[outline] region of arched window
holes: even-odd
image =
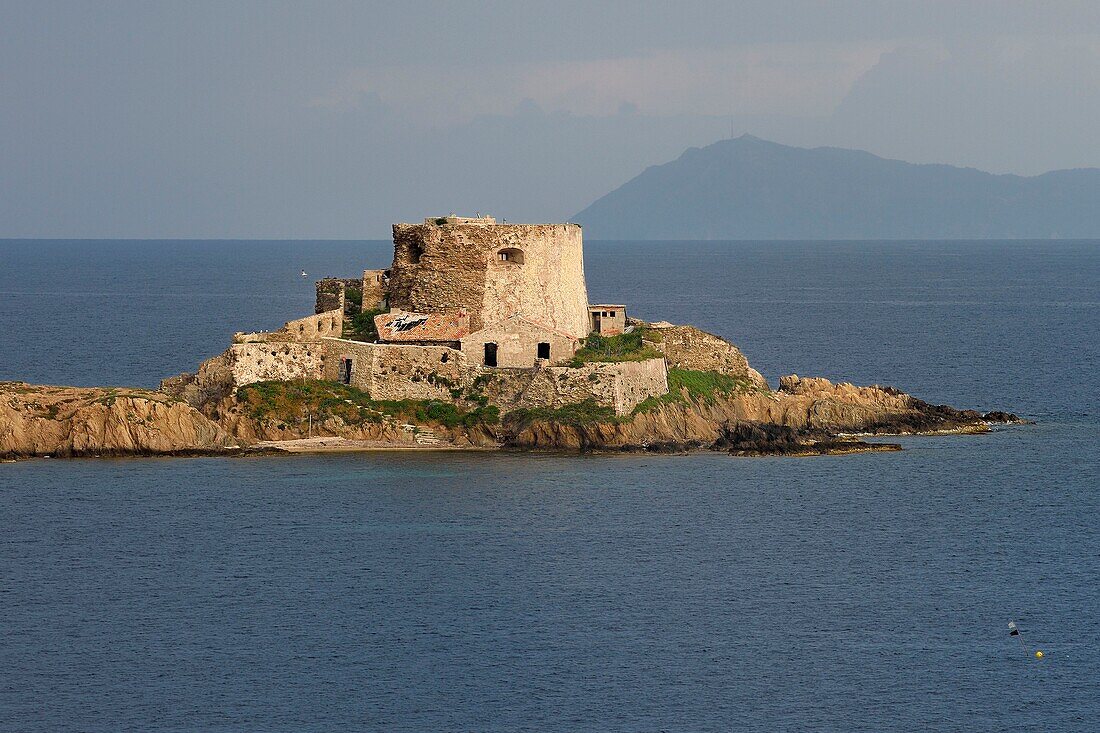
[[[499,260],[503,262],[515,264],[523,264],[524,260],[524,255],[523,251],[517,248],[506,248],[498,251],[497,255]]]

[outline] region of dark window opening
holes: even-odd
[[[484,365],[488,367],[497,367],[497,343],[484,343]]]
[[[343,384],[350,385],[351,383],[353,368],[353,362],[351,358],[342,358],[340,364],[340,380]]]
[[[537,359],[550,359],[550,343],[540,342],[537,346]]]
[[[508,262],[516,264],[523,264],[524,260],[524,256],[523,251],[517,248],[506,248],[498,251],[498,259],[503,262]]]
[[[445,353],[443,353],[441,357],[441,363],[447,363],[449,360],[449,354]]]
[[[423,253],[423,248],[419,243],[415,242],[409,244],[409,261],[414,264],[418,264]]]

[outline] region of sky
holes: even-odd
[[[0,238],[313,238],[388,239],[390,223],[445,213],[488,213],[514,221],[562,221],[647,168],[677,158],[685,149],[743,133],[798,146],[836,145],[915,162],[939,162],[1031,176],[1051,169],[1100,166],[1100,3],[985,1],[716,1],[392,2],[221,0],[211,2],[0,0]]]

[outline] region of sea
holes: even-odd
[[[633,316],[696,325],[735,342],[773,385],[788,373],[896,386],[933,403],[1017,413],[1035,423],[978,436],[904,438],[902,452],[814,458],[735,458],[723,454],[594,456],[472,453],[383,453],[252,458],[40,459],[0,465],[0,731],[288,731],[1097,731],[1100,718],[1100,241],[847,242],[594,242],[586,244],[586,272],[591,301],[625,303]],[[390,244],[366,241],[86,241],[0,240],[0,379],[52,384],[152,386],[223,350],[235,330],[271,329],[312,311],[314,279],[389,265]]]

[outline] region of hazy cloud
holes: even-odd
[[[840,145],[919,162],[938,161],[1027,174],[1058,167],[1100,165],[1100,43],[1100,2],[1006,0],[744,0],[682,0],[678,3],[566,0],[365,3],[348,0],[195,0],[186,4],[111,0],[97,3],[0,1],[0,236],[282,236],[387,237],[389,222],[439,211],[480,209],[513,219],[547,220],[565,218],[646,168],[733,132],[745,132],[795,145]]]
[[[635,56],[562,62],[444,67],[417,64],[353,70],[330,90],[310,101],[313,106],[336,108],[357,105],[363,95],[373,94],[411,118],[442,124],[464,122],[479,114],[505,114],[521,99],[532,99],[544,109],[586,115],[607,115],[630,103],[644,114],[669,115],[687,112],[704,115],[757,114],[825,115],[832,111],[859,77],[876,64],[882,54],[897,43],[857,42],[842,44],[806,43],[747,44],[720,48],[664,50]]]

